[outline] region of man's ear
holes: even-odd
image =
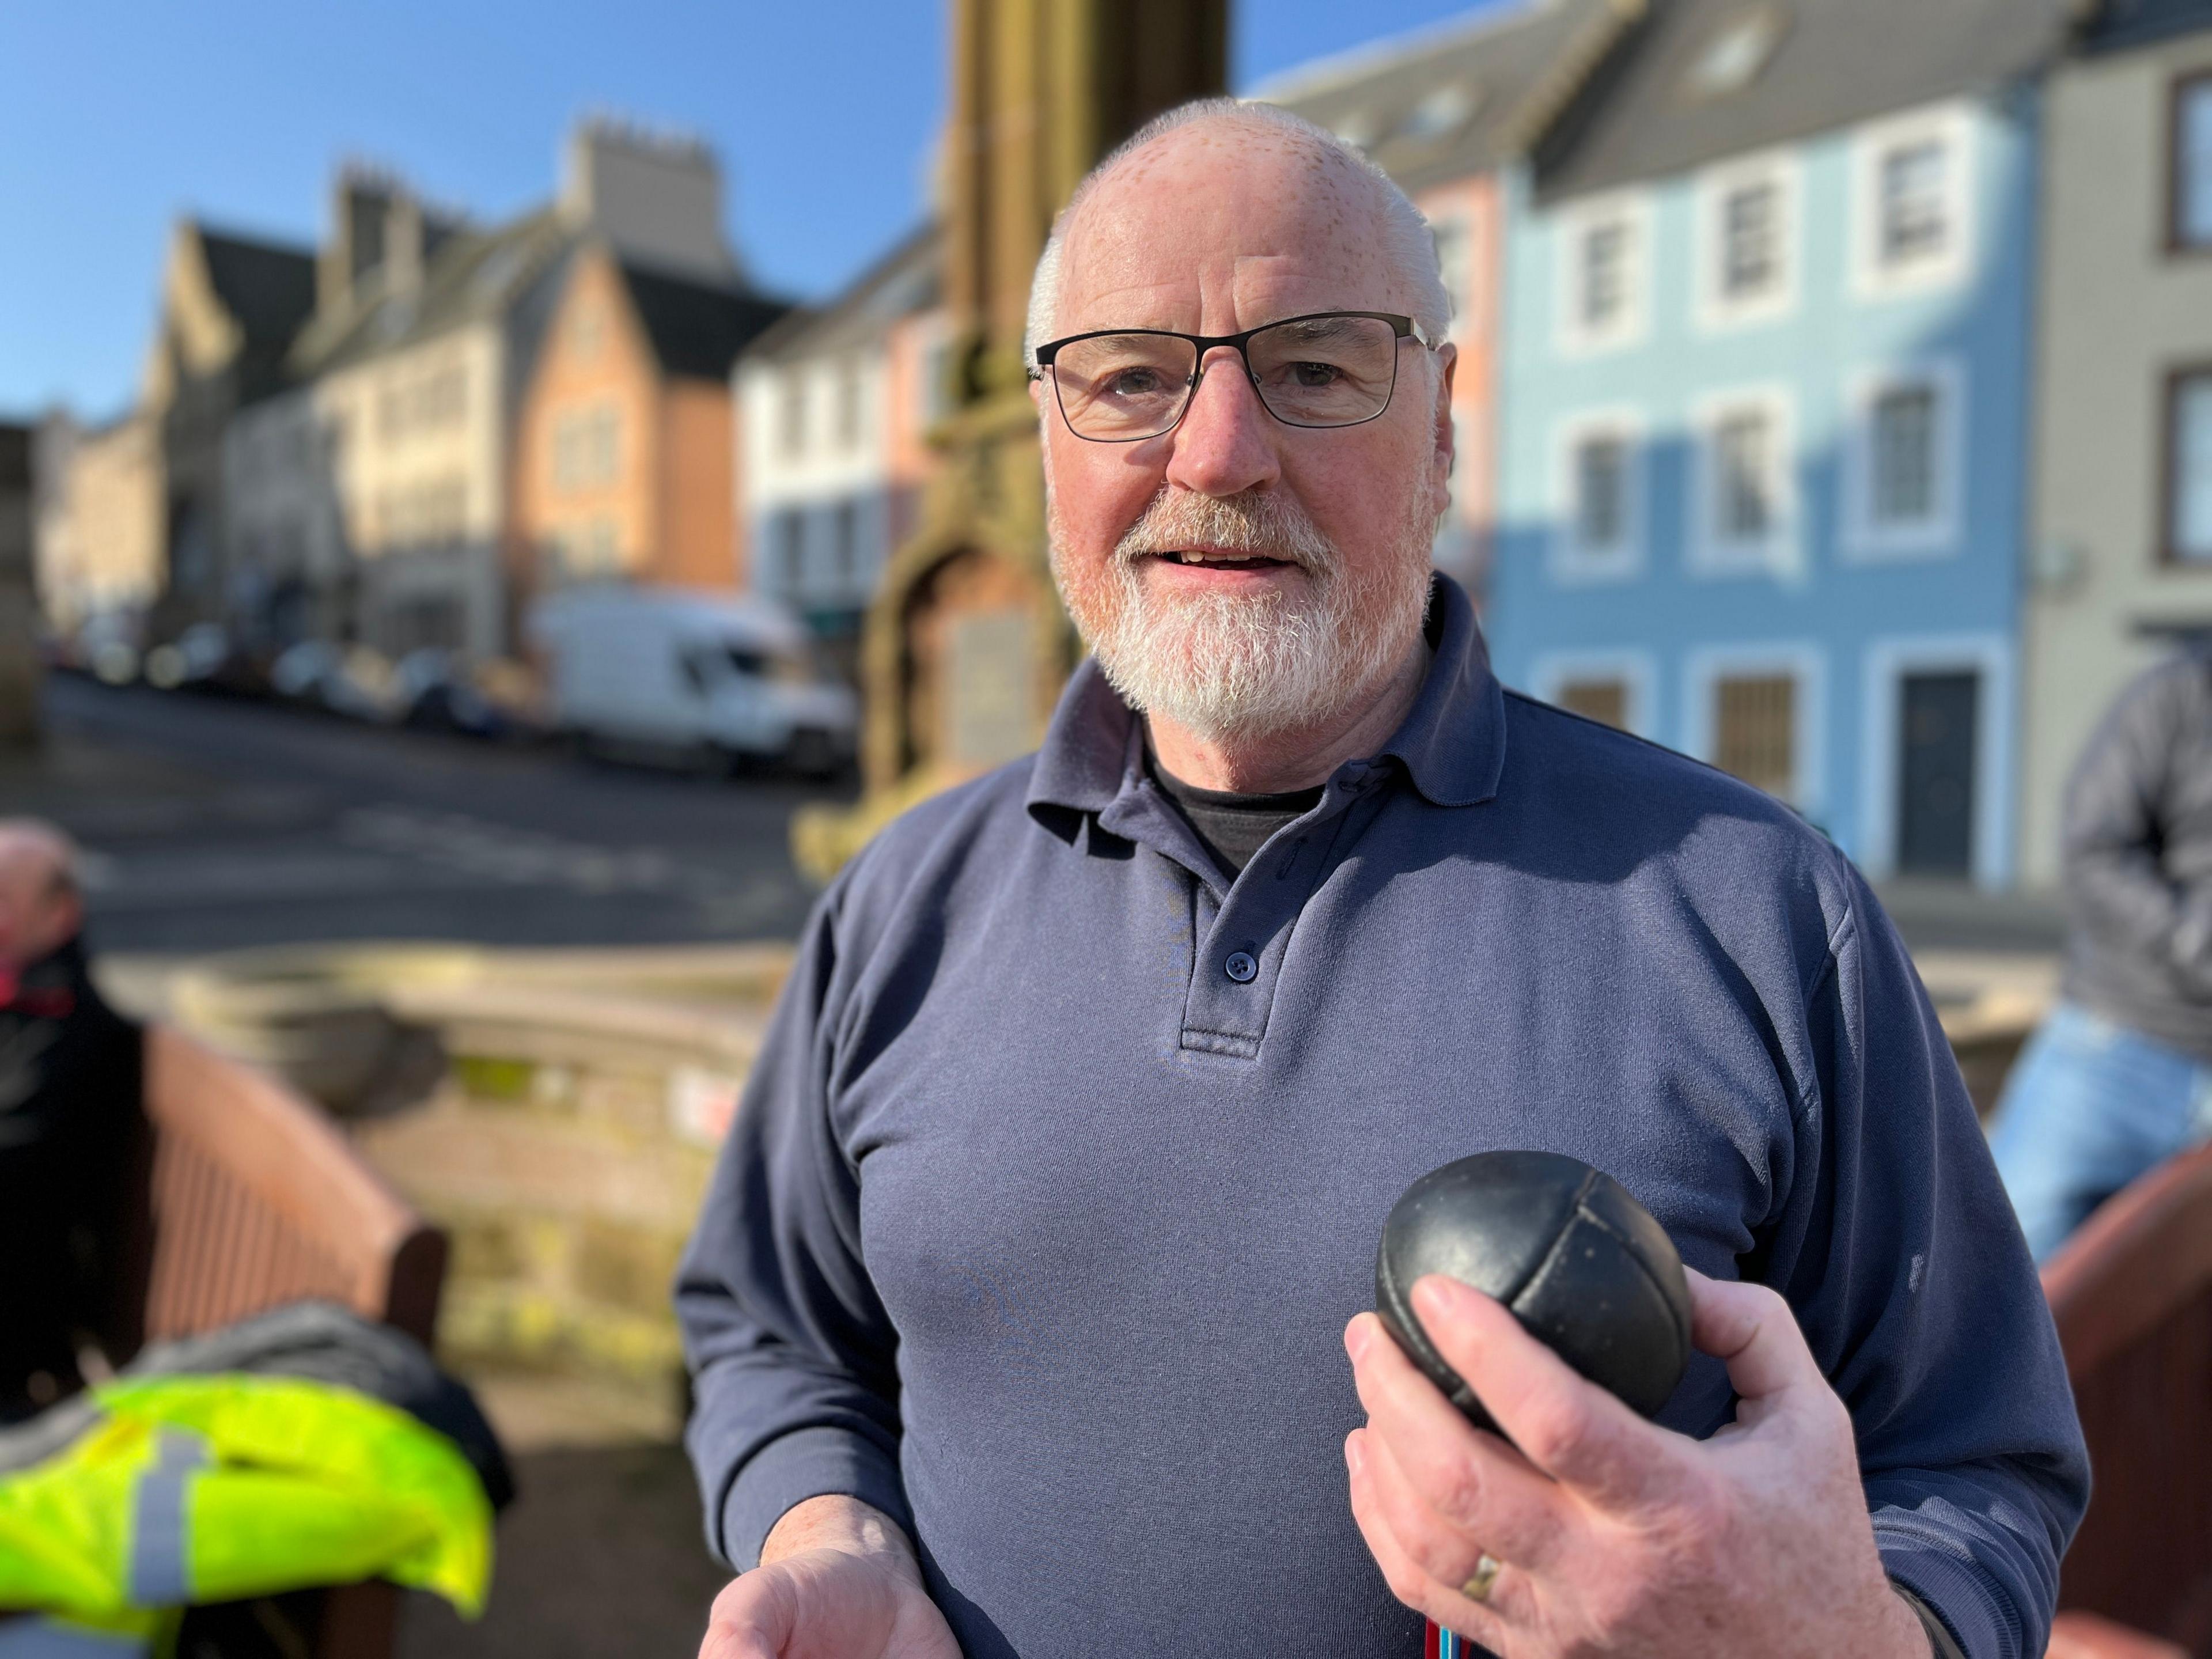
[[[1436,352],[1439,369],[1433,416],[1435,449],[1442,461],[1444,476],[1448,478],[1455,470],[1456,432],[1452,416],[1452,402],[1458,356],[1455,345],[1447,341]]]

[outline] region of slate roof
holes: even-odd
[[[1551,200],[1675,173],[1718,159],[1807,137],[1957,94],[1990,90],[2041,68],[2067,45],[2082,0],[1654,0],[1650,15],[1601,93],[1594,91],[1571,142],[1539,164],[1539,198]],[[1756,27],[1762,19],[1772,32],[1771,49],[1750,79],[1731,90],[1700,89],[1695,73],[1731,31]]]
[[[2212,29],[2212,0],[2106,0],[2085,33],[2084,50],[2093,53],[2128,50],[2152,45],[2185,33]]]
[[[1409,191],[1495,167],[1522,152],[1642,9],[1630,0],[1540,0],[1540,3],[1486,10],[1469,20],[1325,60],[1255,88],[1250,97],[1304,115],[1358,145]]]
[[[671,376],[725,380],[738,353],[790,309],[787,304],[742,290],[713,285],[621,260],[621,275],[661,368]]]
[[[503,315],[529,287],[574,250],[579,236],[550,206],[486,231],[464,230],[453,234],[431,259],[418,285],[388,294],[373,284],[353,303],[315,319],[295,347],[288,367],[298,377],[322,373],[414,344],[468,323]]]
[[[818,307],[794,307],[782,320],[762,335],[747,356],[772,362],[796,359],[878,338],[891,323],[935,306],[941,294],[940,229],[933,221],[914,229],[833,298]]]
[[[288,344],[314,309],[316,287],[315,257],[312,250],[245,238],[198,224],[194,226],[216,295],[240,324],[250,344]]]
[[[215,295],[240,326],[244,339],[237,361],[237,393],[241,401],[251,402],[282,387],[286,353],[313,311],[315,301],[315,258],[311,250],[221,231],[194,221],[187,228],[198,242]]]

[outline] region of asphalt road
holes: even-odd
[[[198,951],[313,939],[437,939],[520,945],[655,944],[793,935],[812,896],[789,860],[786,828],[793,808],[836,792],[778,777],[709,778],[584,761],[542,750],[362,726],[275,705],[107,686],[58,674],[47,684],[49,744],[37,760],[0,761],[0,811],[36,813],[58,821],[86,846],[94,940],[103,951]]]

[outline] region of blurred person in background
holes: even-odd
[[[0,819],[0,1423],[38,1411],[76,1387],[78,1345],[101,1322],[122,1184],[139,1108],[139,1046],[137,1030],[106,1005],[89,978],[76,848],[58,830],[33,819]]]
[[[2063,860],[2069,933],[2059,1002],[2024,1048],[2003,1092],[1992,1130],[1993,1154],[2035,1258],[2047,1260],[2101,1201],[2161,1161],[2212,1136],[2212,657],[2196,652],[2151,671],[2124,691],[2089,741],[2069,781],[2063,809]]]
[[[745,1092],[678,1284],[696,1402],[688,1432],[716,1549],[743,1572],[716,1601],[702,1659],[999,1659],[1080,1651],[1413,1659],[1427,1618],[1520,1659],[1619,1654],[1642,1659],[2030,1659],[2040,1654],[2088,1472],[2053,1326],[1950,1053],[1897,934],[1848,860],[1782,804],[1715,770],[1499,686],[1468,596],[1430,558],[1453,458],[1448,306],[1426,223],[1389,179],[1335,134],[1263,106],[1192,105],[1145,130],[1077,191],[1037,268],[1029,327],[1055,580],[1092,653],[1066,689],[1040,753],[914,808],[854,859],[819,902]],[[1514,1437],[1474,1430],[1406,1359],[1370,1313],[1376,1232],[1407,1181],[1469,1151],[1525,1146],[1584,1157],[1645,1198],[1689,1263],[1700,1356],[1656,1424],[1575,1375],[1496,1303],[1439,1278],[1414,1287],[1424,1328]]]

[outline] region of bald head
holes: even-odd
[[[1272,106],[1218,98],[1182,106],[1156,118],[1102,161],[1078,186],[1048,240],[1032,283],[1027,346],[1095,326],[1134,321],[1122,313],[1100,325],[1076,314],[1081,300],[1126,295],[1179,276],[1178,258],[1218,248],[1232,219],[1242,259],[1258,260],[1296,253],[1374,307],[1401,309],[1436,340],[1449,331],[1449,310],[1427,222],[1393,180],[1361,152],[1311,121]]]
[[[82,904],[76,876],[77,852],[70,840],[55,826],[33,818],[0,819],[0,968],[19,967],[45,957],[76,936],[82,924]]]

